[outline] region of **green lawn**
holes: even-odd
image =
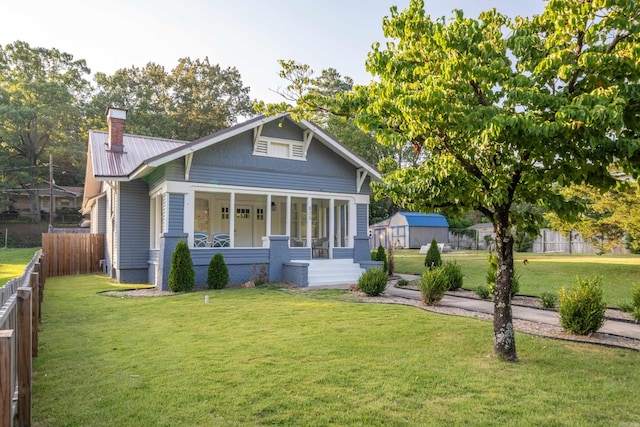
[[[622,302],[631,300],[631,291],[635,284],[640,283],[640,255],[606,255],[600,256],[588,255],[515,253],[515,272],[520,275],[520,294],[538,296],[543,292],[556,292],[563,286],[570,286],[576,277],[601,276],[603,280],[605,301],[612,306],[616,306]],[[456,252],[442,255],[443,261],[454,260],[461,266],[465,276],[463,288],[474,290],[479,284],[486,284],[487,259],[488,251],[468,251],[466,252]],[[419,254],[417,250],[395,250],[394,255],[394,264],[396,273],[419,274],[424,270],[424,254]],[[523,259],[528,259],[528,264],[524,264]]]
[[[5,283],[14,278],[22,275],[26,266],[40,248],[18,248],[20,249],[12,248],[0,248],[0,286],[3,286]]]
[[[115,288],[103,276],[74,276],[47,280],[40,337],[40,353],[34,364],[34,426],[104,426],[385,425],[630,425],[640,420],[640,352],[564,342],[517,334],[520,363],[510,364],[492,358],[492,323],[475,319],[438,315],[407,306],[347,303],[348,295],[339,290],[299,291],[259,288],[201,292],[169,297],[135,299],[101,296],[98,291]],[[204,304],[204,295],[210,295],[210,304]]]

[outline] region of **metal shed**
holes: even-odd
[[[374,249],[381,245],[386,248],[390,247],[408,249],[417,249],[424,245],[430,244],[434,237],[438,243],[448,243],[448,223],[446,219],[443,215],[432,213],[398,212],[388,219],[370,226],[369,233],[371,238],[370,243],[371,249]]]

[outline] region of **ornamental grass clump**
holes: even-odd
[[[447,289],[447,285],[442,268],[426,269],[422,276],[422,280],[419,282],[419,286],[422,298],[422,302],[428,305],[433,305],[442,299]]]
[[[565,330],[578,335],[587,335],[597,331],[604,324],[606,305],[603,299],[602,279],[598,276],[582,279],[578,276],[576,279],[576,283],[570,290],[562,286],[559,296],[559,312],[561,324]]]
[[[179,241],[172,255],[171,266],[170,268],[168,281],[169,289],[173,292],[188,292],[192,291],[195,283],[195,273],[192,259],[190,255],[190,251],[185,241]]]
[[[387,274],[380,268],[374,268],[366,271],[359,277],[358,282],[358,288],[368,296],[376,296],[380,294],[385,290],[387,283]]]
[[[209,289],[222,289],[226,287],[229,281],[229,273],[228,268],[221,253],[216,253],[212,258],[209,263],[208,268],[207,285]]]
[[[461,267],[457,263],[456,261],[447,261],[442,265],[441,269],[441,273],[443,276],[443,280],[445,281],[447,290],[456,290],[462,287],[463,283],[463,275]]]

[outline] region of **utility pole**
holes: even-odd
[[[50,153],[49,160],[49,178],[50,186],[49,215],[49,232],[51,232],[53,227],[52,224],[54,206],[53,191],[53,157]]]

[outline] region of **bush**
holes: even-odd
[[[442,299],[447,289],[447,287],[443,273],[442,268],[426,269],[422,276],[422,279],[419,283],[423,304],[432,305]]]
[[[558,302],[558,297],[557,293],[549,292],[542,292],[540,295],[540,301],[543,307],[546,308],[555,308]]]
[[[227,266],[224,261],[223,255],[220,253],[216,253],[210,261],[208,268],[207,285],[209,289],[222,289],[228,285],[229,279],[229,274]]]
[[[632,291],[632,304],[634,308],[636,308],[640,309],[640,284],[636,284],[635,288]]]
[[[400,278],[399,280],[398,278],[396,285],[398,286],[405,287],[409,285],[409,283],[406,279]]]
[[[374,261],[378,261],[377,256],[377,251],[372,251],[370,252],[371,256],[371,260]]]
[[[393,275],[395,269],[395,265],[393,255],[393,251],[391,247],[388,249],[387,264],[387,270],[388,275]]]
[[[383,267],[383,271],[386,272],[388,271],[388,267],[386,251],[382,245],[379,245],[377,249],[376,260],[377,261],[381,261],[384,263]]]
[[[448,261],[443,264],[441,268],[444,281],[445,281],[447,290],[456,290],[462,287],[463,283],[463,275],[461,267],[457,263],[456,261]]]
[[[483,299],[487,299],[491,294],[490,290],[489,290],[488,286],[482,285],[478,285],[474,291],[475,293]]]
[[[195,283],[195,272],[193,267],[193,263],[187,243],[184,241],[179,241],[172,255],[171,266],[170,268],[168,281],[169,289],[173,292],[187,292],[192,291]]]
[[[366,271],[359,277],[358,282],[358,286],[360,290],[369,296],[377,296],[385,290],[387,283],[387,274],[380,268],[374,268]]]
[[[565,286],[560,290],[559,301],[559,312],[561,324],[564,329],[575,334],[582,335],[586,335],[596,331],[604,324],[606,305],[603,300],[603,291],[601,282],[601,278],[596,276],[584,279],[584,280],[577,276],[575,285],[569,291]]]
[[[426,254],[424,263],[425,267],[431,269],[439,267],[442,265],[442,261],[440,252],[438,248],[437,242],[435,238],[433,238],[429,248]]]
[[[625,312],[631,315],[631,316],[636,322],[640,322],[640,284],[636,284],[635,288],[632,291],[632,303],[623,303],[619,304],[620,309]]]

